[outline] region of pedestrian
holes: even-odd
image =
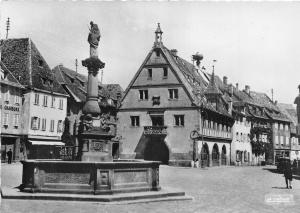
[[[12,150],[11,149],[7,152],[8,160],[8,164],[11,164],[12,160]]]
[[[291,163],[289,159],[288,158],[284,164],[283,172],[284,174],[286,184],[286,188],[288,188],[292,189],[292,184],[291,186],[292,180],[292,168]]]

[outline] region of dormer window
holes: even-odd
[[[41,67],[43,67],[44,62],[42,61],[44,60],[39,59],[38,61],[38,65]]]
[[[74,78],[70,78],[71,83],[74,83]]]
[[[84,82],[82,82],[80,81],[81,86],[84,87],[85,86]]]
[[[53,81],[51,80],[49,80],[49,86],[52,87],[53,87]]]
[[[45,87],[47,80],[45,78],[41,78],[42,83]]]

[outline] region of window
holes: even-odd
[[[148,90],[139,90],[139,99],[142,100],[148,100]]]
[[[58,133],[62,132],[62,120],[59,120],[57,124],[57,132],[60,132]]]
[[[44,95],[43,104],[44,107],[47,107],[48,97],[49,96]]]
[[[280,136],[280,143],[283,147],[284,141],[284,140],[283,136]]]
[[[39,94],[36,93],[35,95],[35,99],[34,103],[35,105],[39,105]]]
[[[285,145],[288,146],[290,145],[289,137],[287,136],[286,138]]]
[[[285,125],[285,131],[289,131],[289,126],[287,125]]]
[[[236,132],[236,140],[239,141],[239,134],[240,133]]]
[[[55,124],[54,120],[51,120],[50,123],[50,132],[54,132],[54,122]]]
[[[279,124],[279,129],[282,130],[283,130],[283,124]]]
[[[52,97],[51,106],[53,109],[55,106],[55,97]]]
[[[15,127],[18,127],[19,125],[19,121],[20,115],[19,114],[15,114],[14,117],[14,118],[13,122]]]
[[[148,79],[152,79],[152,69],[148,69]]]
[[[3,120],[3,125],[8,126],[9,122],[9,114],[8,113],[4,113]]]
[[[169,89],[169,99],[178,99],[178,89]]]
[[[277,129],[278,129],[278,123],[274,123],[274,128]]]
[[[15,97],[15,104],[18,105],[20,104],[20,97],[18,92],[16,92]]]
[[[63,107],[63,99],[60,99],[59,102],[59,109],[61,109],[62,111]]]
[[[45,131],[46,129],[46,119],[42,119],[42,131]]]
[[[38,130],[40,125],[40,118],[39,118],[35,116],[31,118],[31,129],[34,130]]]
[[[278,145],[279,145],[279,136],[275,136],[275,144]]]
[[[175,122],[175,126],[184,126],[184,115],[174,115]]]
[[[155,53],[156,51],[156,56],[159,57],[160,57],[160,53],[159,49],[156,49]]]
[[[164,67],[163,70],[163,77],[164,79],[168,77],[168,68]]]
[[[9,103],[10,93],[7,87],[5,94],[4,93],[4,98],[5,102]]]
[[[139,117],[140,116],[130,116],[131,120],[131,126],[140,126]]]

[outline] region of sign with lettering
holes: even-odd
[[[3,105],[0,105],[0,109],[2,109],[10,111],[15,111],[19,112],[19,110],[20,112],[19,107],[10,105],[4,105],[4,109],[2,106]]]
[[[198,131],[197,130],[193,130],[190,134],[190,138],[193,140],[195,140],[200,137],[200,135]]]

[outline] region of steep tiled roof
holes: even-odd
[[[17,87],[22,88],[24,88],[19,82],[12,74],[3,63],[4,62],[0,61],[0,68],[3,72],[4,74],[3,79],[1,77],[0,82],[1,83],[2,83]]]
[[[220,91],[215,82],[215,78],[214,71],[213,72],[210,79],[209,83],[204,93],[207,94],[222,95],[221,91]]]
[[[87,81],[88,80],[86,76],[80,74],[75,71],[65,67],[63,65],[59,65],[55,67],[54,66],[53,70],[57,79],[59,82],[65,89],[76,102],[84,102],[86,101]],[[84,79],[85,82],[82,82],[81,79]],[[78,78],[79,79],[81,80],[79,82]]]
[[[80,74],[75,71],[65,67],[63,65],[59,65],[53,68],[53,70],[57,79],[60,83],[67,91],[71,96],[72,98],[78,102],[85,102],[86,100],[88,77],[85,75]],[[102,84],[98,82],[99,86],[98,95],[106,99],[111,98],[114,100],[117,100],[117,97],[120,92],[121,98],[123,94],[123,90],[119,84]]]
[[[283,113],[287,116],[288,116],[291,121],[292,121],[295,126],[297,125],[297,115],[296,108],[291,104],[278,103],[277,105],[280,109],[282,113]]]
[[[1,60],[10,71],[15,78],[19,79],[19,82],[24,86],[30,88],[34,88],[50,92],[54,92],[67,95],[66,93],[60,85],[55,78],[54,74],[51,70],[43,57],[38,50],[33,42],[28,38],[22,38],[18,39],[13,39],[1,40],[1,49],[2,53],[1,56]]]

